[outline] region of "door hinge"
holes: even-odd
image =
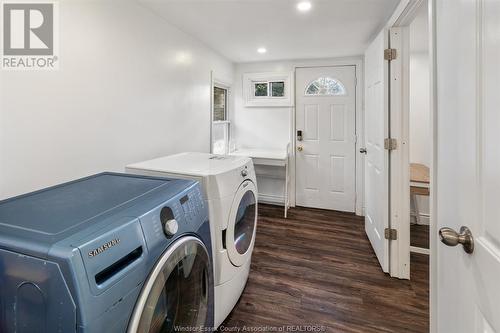
[[[397,147],[397,140],[393,138],[386,138],[384,141],[384,148],[387,150],[395,150]]]
[[[397,56],[397,52],[396,49],[389,48],[384,50],[384,59],[390,61],[395,60]]]
[[[392,240],[397,240],[397,230],[395,229],[386,228],[384,231],[385,237],[385,239]]]

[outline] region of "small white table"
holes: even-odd
[[[290,180],[289,171],[289,154],[290,144],[288,144],[285,149],[280,150],[278,149],[268,149],[246,148],[240,148],[234,151],[229,153],[229,155],[240,156],[244,156],[252,158],[254,165],[276,166],[285,168],[285,175],[284,198],[284,217],[287,218],[287,211],[290,206],[289,203],[289,184]]]

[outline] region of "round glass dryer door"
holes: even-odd
[[[254,246],[257,221],[257,195],[255,186],[253,182],[247,180],[241,184],[236,194],[230,211],[229,222],[226,234],[226,243],[230,261],[236,266],[240,266],[244,264],[251,255]]]
[[[204,327],[208,325],[209,289],[210,285],[209,281],[210,263],[209,256],[204,245],[199,239],[189,236],[176,241],[162,256],[145,283],[137,302],[129,324],[128,333],[142,332],[157,333],[174,332],[176,328]]]

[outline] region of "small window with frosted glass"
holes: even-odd
[[[340,81],[333,78],[327,77],[320,77],[311,82],[306,88],[305,92],[305,96],[342,96],[346,95],[346,90],[344,85]]]

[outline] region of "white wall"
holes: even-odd
[[[419,163],[430,167],[431,156],[430,107],[430,65],[428,43],[428,36],[427,7],[424,3],[420,8],[418,13],[415,19],[410,26],[410,132],[410,163]],[[422,222],[428,222],[429,208],[429,197],[417,197],[420,213],[423,214]]]
[[[243,74],[247,73],[270,72],[291,72],[294,68],[292,62],[284,61],[282,62],[265,62],[237,64],[235,67],[235,75],[233,80],[234,112],[231,113],[232,127],[232,138],[237,145],[248,148],[269,148],[284,149],[286,145],[291,139],[290,127],[293,107],[245,107],[245,99],[243,93]]]
[[[232,124],[231,135],[233,144],[239,147],[254,148],[285,149],[287,144],[291,141],[291,126],[293,107],[245,107],[245,97],[243,94],[243,74],[247,73],[270,72],[292,72],[294,63],[286,61],[280,62],[265,62],[236,64],[233,82],[234,109],[231,113],[231,120]],[[261,196],[260,200],[270,202],[281,202],[284,191],[284,182],[281,168],[261,166],[256,166],[259,194],[265,194],[265,196]]]
[[[430,166],[431,135],[430,130],[430,66],[428,42],[428,36],[427,7],[424,3],[419,9],[416,17],[410,26],[410,162],[423,164]]]
[[[3,198],[105,170],[122,171],[125,164],[181,151],[210,151],[210,70],[230,79],[233,75],[233,64],[201,43],[175,28],[150,11],[131,1],[101,1],[60,1],[60,70],[51,72],[0,72],[0,197]]]
[[[410,163],[420,163],[430,167],[431,149],[430,115],[429,76],[429,63],[428,54],[419,52],[410,54]]]

